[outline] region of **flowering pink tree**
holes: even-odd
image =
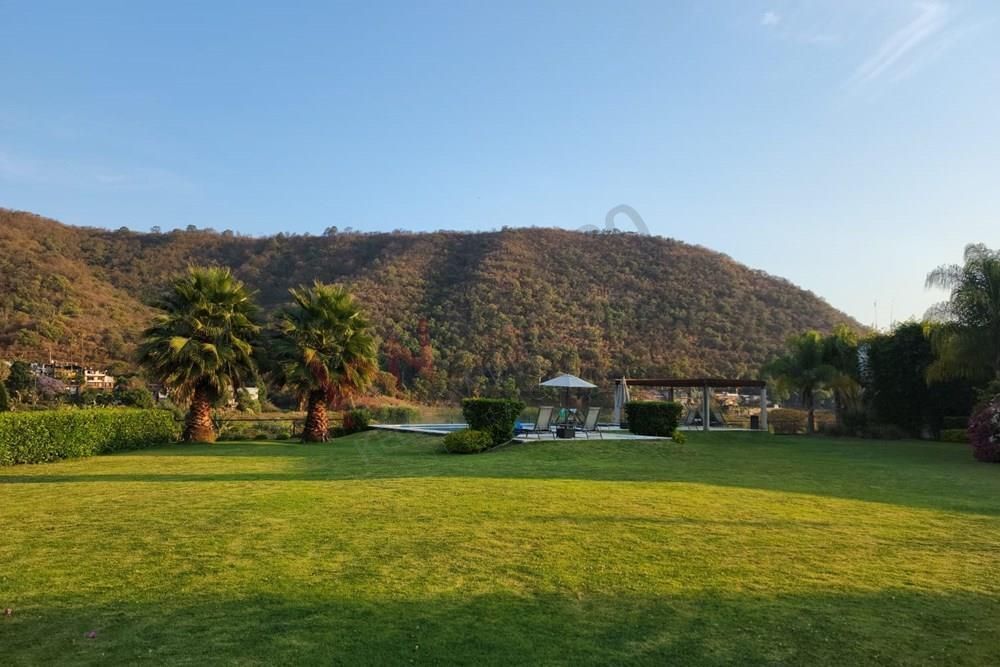
[[[973,454],[978,461],[1000,463],[1000,396],[997,396],[972,417],[968,431],[969,440],[973,448]]]

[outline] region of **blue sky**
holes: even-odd
[[[329,225],[367,230],[489,229],[504,226],[602,226],[607,210],[624,203],[638,211],[653,233],[707,246],[808,288],[865,323],[872,323],[877,299],[879,324],[917,314],[941,296],[923,290],[923,275],[937,264],[959,260],[965,242],[1000,245],[1000,2],[966,0],[484,3],[17,2],[0,0],[0,206],[33,211],[73,224],[140,229],[194,225],[249,233],[320,232]]]

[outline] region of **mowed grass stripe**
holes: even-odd
[[[610,662],[864,662],[896,664],[942,660],[972,664],[997,660],[1000,583],[992,574],[1000,563],[1000,468],[973,463],[962,446],[914,442],[887,443],[727,434],[694,435],[687,444],[622,442],[539,443],[476,456],[441,455],[436,438],[369,432],[324,445],[229,443],[207,446],[173,445],[149,451],[0,470],[0,514],[6,535],[0,546],[0,606],[14,607],[14,616],[0,620],[0,644],[14,663],[204,662],[463,663],[606,664]]]

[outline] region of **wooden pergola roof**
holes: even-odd
[[[626,385],[633,386],[687,388],[706,388],[754,387],[761,388],[766,387],[766,382],[762,380],[746,379],[702,378],[625,378]],[[616,379],[615,383],[620,383],[622,379]]]

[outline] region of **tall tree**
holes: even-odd
[[[31,369],[30,365],[23,361],[14,361],[11,366],[9,373],[5,381],[9,393],[13,395],[18,402],[24,402],[33,394],[36,384],[36,378]]]
[[[845,414],[861,412],[861,392],[859,358],[859,346],[857,334],[845,324],[841,324],[834,328],[833,333],[823,339],[823,360],[835,370],[828,386],[833,392],[838,425],[843,426]]]
[[[214,442],[216,435],[211,417],[212,404],[227,390],[238,388],[256,375],[252,342],[259,329],[254,320],[256,311],[251,292],[225,268],[192,268],[173,283],[167,292],[155,305],[164,311],[143,334],[138,356],[151,378],[170,388],[177,399],[190,402],[182,438],[187,441]]]
[[[764,369],[764,374],[774,380],[780,389],[794,390],[798,392],[808,413],[807,433],[815,433],[815,395],[832,381],[836,374],[835,368],[826,361],[824,339],[818,331],[808,331],[799,335],[790,337],[787,342],[788,353],[770,362]]]
[[[0,382],[0,412],[7,412],[11,410],[10,401],[6,388],[3,382]]]
[[[942,288],[950,291],[949,300],[932,308],[927,316],[942,323],[933,330],[933,340],[938,357],[928,370],[930,379],[965,378],[975,380],[985,379],[1000,380],[1000,251],[995,251],[982,244],[970,244],[965,248],[964,263],[938,267],[927,276],[926,285],[930,288]]]
[[[352,396],[366,388],[377,375],[376,345],[369,322],[362,313],[351,294],[341,287],[317,282],[311,287],[302,286],[289,290],[294,302],[280,310],[275,319],[270,338],[270,352],[273,365],[272,376],[276,384],[294,390],[307,405],[307,417],[303,437],[305,441],[318,442],[327,441],[329,428],[327,408],[342,404]]]

